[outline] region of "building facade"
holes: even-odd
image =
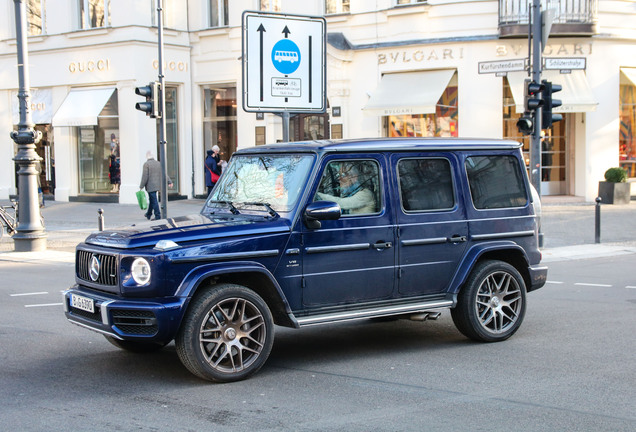
[[[289,138],[295,141],[311,139],[410,136],[444,136],[524,139],[514,126],[523,111],[523,59],[527,57],[528,0],[231,0],[164,0],[164,72],[166,84],[167,165],[174,187],[169,194],[176,197],[201,197],[205,195],[204,166],[205,151],[218,144],[226,161],[236,149],[282,140],[282,119],[273,113],[249,113],[242,110],[242,11],[255,10],[327,17],[327,114],[292,114]],[[25,0],[29,17],[29,53],[33,119],[44,138],[36,147],[42,158],[40,180],[45,195],[60,201],[81,200],[134,203],[146,152],[157,154],[157,124],[133,108],[140,99],[133,90],[158,78],[156,0]],[[592,202],[605,169],[623,165],[636,180],[636,62],[636,3],[632,0],[546,0],[542,7],[554,10],[554,25],[544,51],[545,70],[542,77],[564,87],[555,97],[562,99],[563,121],[545,131],[542,147],[542,194],[547,195],[576,195]],[[16,194],[15,146],[7,135],[18,123],[16,50],[13,0],[0,0],[0,129],[7,134],[1,143],[0,200]]]

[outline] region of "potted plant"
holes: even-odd
[[[599,181],[599,195],[603,204],[630,204],[630,185],[627,181],[627,172],[622,168],[618,167],[614,167],[607,170],[604,175],[606,181]]]

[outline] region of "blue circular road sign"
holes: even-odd
[[[296,43],[288,39],[282,39],[273,46],[271,57],[273,64],[278,71],[283,74],[290,74],[294,72],[298,69],[301,59],[300,51]]]

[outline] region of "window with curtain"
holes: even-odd
[[[110,0],[79,0],[80,20],[80,25],[81,29],[87,29],[103,27],[111,25],[110,14]]]
[[[261,11],[272,12],[280,12],[281,10],[281,0],[260,0],[260,9]]]
[[[350,0],[325,0],[325,14],[329,14],[350,13]]]
[[[427,2],[427,0],[395,0],[395,5],[397,6],[414,4]]]
[[[220,27],[227,26],[229,21],[228,16],[228,8],[229,0],[210,0],[209,5],[209,13],[210,27]]]

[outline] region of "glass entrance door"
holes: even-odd
[[[564,114],[564,120],[554,123],[552,127],[542,132],[541,167],[541,195],[562,195],[567,194],[566,175],[567,154],[566,153],[566,135],[565,133],[568,116]]]

